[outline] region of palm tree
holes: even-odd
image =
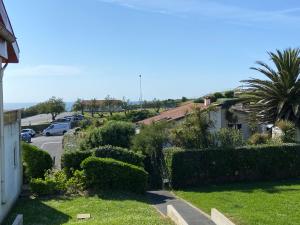
[[[260,122],[271,123],[281,120],[286,120],[294,122],[294,123],[299,126],[300,112],[300,57],[299,58],[300,49],[287,49],[282,52],[278,50],[274,53],[268,53],[272,62],[274,63],[275,67],[273,68],[260,61],[256,62],[260,67],[250,69],[256,70],[268,78],[264,80],[252,78],[251,79],[242,81],[247,86],[246,92],[243,96],[245,100],[249,103],[249,111],[255,114]]]

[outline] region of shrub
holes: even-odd
[[[227,98],[234,98],[234,94],[235,95],[234,91],[227,91],[224,93],[224,97]]]
[[[221,128],[217,133],[217,139],[219,143],[217,144],[221,147],[238,147],[243,145],[244,143],[242,134],[239,130],[228,128]]]
[[[28,178],[43,178],[46,171],[52,168],[53,163],[51,157],[47,152],[42,150],[35,146],[26,143],[22,143],[23,153],[23,159],[25,171],[24,170],[25,174]]]
[[[107,145],[108,146],[102,146],[96,149],[95,151],[95,155],[96,157],[105,158],[110,158],[127,163],[142,167],[144,166],[143,164],[144,156],[128,150],[124,148]]]
[[[119,161],[112,159],[107,159],[101,158],[91,157],[84,160],[81,165],[84,171],[86,178],[88,186],[94,188],[98,190],[116,190],[129,191],[134,192],[141,193],[145,192],[147,183],[147,173],[142,168],[129,164]]]
[[[294,143],[296,139],[296,127],[294,123],[290,121],[285,120],[281,120],[277,122],[276,125],[278,127],[281,129],[283,134],[282,134],[281,138],[284,143]]]
[[[230,182],[275,180],[279,179],[298,178],[300,175],[300,145],[283,145],[281,146],[258,146],[244,147],[236,149],[219,150],[187,151],[174,152],[171,156],[171,163],[170,167],[172,187],[176,189],[179,188],[194,187],[209,183],[219,183]]]
[[[204,99],[201,97],[196,99],[195,98],[194,103],[204,103]]]
[[[32,192],[37,195],[41,196],[42,195],[52,195],[56,193],[55,187],[56,185],[55,181],[51,180],[44,180],[41,178],[32,178],[30,182],[30,188],[31,192]]]
[[[72,194],[77,194],[85,190],[86,186],[86,178],[83,171],[76,170],[73,174],[71,178],[68,180],[66,184],[67,188],[67,193]]]
[[[86,137],[85,141],[82,143],[81,148],[84,149],[90,149],[106,145],[110,145],[127,148],[130,146],[131,140],[131,139],[135,133],[135,129],[132,123],[130,123],[119,121],[110,121],[100,128],[95,128],[90,131],[89,132]]]
[[[71,177],[73,171],[78,170],[81,168],[80,165],[83,160],[93,155],[93,151],[74,151],[72,152],[65,152],[62,156],[61,162],[61,166],[64,170],[68,177]]]
[[[254,145],[267,144],[270,138],[270,135],[266,134],[256,133],[254,134],[250,137],[248,141],[250,143],[248,144]]]
[[[224,96],[221,92],[217,92],[213,94],[213,97],[216,99],[224,98]]]

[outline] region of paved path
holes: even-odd
[[[189,225],[215,225],[215,223],[210,220],[207,216],[184,201],[176,198],[173,194],[167,191],[149,191],[148,195],[151,201],[155,208],[159,210],[162,214],[166,216],[167,214],[167,205],[172,205],[185,220]]]
[[[61,166],[61,156],[63,152],[62,145],[63,136],[48,136],[50,137],[44,136],[39,136],[41,137],[32,138],[32,144],[48,152],[51,156],[53,159],[55,156],[55,167],[59,169]]]

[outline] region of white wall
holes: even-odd
[[[4,169],[5,167],[4,175],[5,173],[4,180],[4,190],[1,190],[0,194],[3,203],[0,202],[0,223],[4,218],[11,208],[20,194],[22,183],[22,165],[20,145],[20,118],[13,122],[14,123],[5,124],[4,129],[4,139],[5,161],[1,160],[0,163],[4,163]]]

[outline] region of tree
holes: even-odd
[[[163,149],[168,142],[169,132],[169,128],[170,124],[165,121],[160,121],[162,122],[153,123],[150,125],[142,126],[139,134],[136,135],[133,139],[133,145],[132,149],[135,151],[140,152],[147,156],[146,161],[148,161],[145,166],[146,169],[149,173],[149,177],[152,188],[162,188],[162,180],[167,177],[167,171],[164,159]]]
[[[78,98],[75,102],[72,107],[72,111],[76,112],[81,111],[82,116],[84,114],[84,110],[85,106],[82,99]]]
[[[159,113],[160,109],[161,109],[162,103],[159,99],[154,98],[153,102],[153,106],[155,109],[156,113]]]
[[[227,91],[224,93],[224,97],[229,98],[234,98],[234,93],[235,95],[234,91]]]
[[[116,107],[116,103],[112,97],[109,96],[111,95],[107,95],[105,99],[104,104],[106,108],[112,117],[114,110],[115,105]]]
[[[263,80],[254,78],[242,81],[247,87],[246,91],[242,96],[245,101],[249,104],[249,111],[254,113],[260,122],[269,123],[274,123],[281,120],[288,120],[293,122],[299,126],[300,112],[300,82],[299,78],[300,70],[300,57],[299,59],[300,49],[287,49],[282,52],[278,50],[274,53],[270,52],[268,53],[272,62],[274,63],[275,67],[274,69],[270,66],[260,61],[257,62],[259,67],[250,68],[261,73],[267,78]]]
[[[174,144],[178,147],[183,147],[187,149],[204,149],[214,145],[214,141],[213,136],[210,131],[213,126],[213,121],[209,120],[208,111],[196,108],[192,114],[188,116],[184,122],[172,131],[172,140]]]
[[[52,98],[51,98],[47,101],[39,104],[39,107],[40,113],[50,113],[53,121],[56,119],[56,116],[65,111],[65,103],[64,103],[62,98],[57,98],[53,96]]]
[[[89,103],[88,107],[91,113],[91,114],[93,118],[95,113],[99,107],[96,99],[94,98],[90,101],[90,105]]]
[[[122,109],[124,110],[124,114],[127,115],[127,113],[130,109],[130,100],[128,99],[126,99],[125,95],[122,100]]]

